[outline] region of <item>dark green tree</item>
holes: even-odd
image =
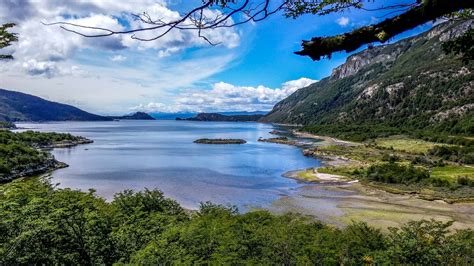
[[[18,36],[16,33],[12,33],[8,31],[11,28],[15,26],[15,24],[13,23],[6,23],[0,26],[0,49],[2,49],[9,46],[14,42],[18,41]],[[13,59],[13,56],[9,54],[0,54],[0,60],[9,59]]]

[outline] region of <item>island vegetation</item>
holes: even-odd
[[[410,222],[398,228],[381,231],[362,223],[353,223],[341,229],[296,214],[274,215],[266,211],[253,211],[242,214],[235,208],[205,203],[196,211],[186,211],[177,202],[166,198],[159,190],[147,190],[140,192],[125,191],[117,194],[110,203],[96,196],[93,190],[86,192],[57,188],[46,179],[33,178],[26,180],[19,180],[0,186],[0,265],[27,264],[140,264],[144,265],[167,264],[274,264],[294,265],[299,264],[325,265],[400,264],[438,265],[469,265],[474,257],[474,232],[470,230],[450,230],[451,222],[443,222],[423,220]]]
[[[194,143],[203,144],[245,144],[246,142],[245,140],[241,139],[220,139],[222,138],[215,139],[201,138],[203,139],[198,139],[194,141]]]
[[[67,165],[63,163],[56,161],[52,155],[45,150],[57,147],[70,147],[81,144],[91,143],[92,141],[83,137],[74,136],[70,134],[58,133],[43,133],[31,131],[27,131],[19,133],[12,132],[7,130],[2,130],[0,133],[0,183],[8,182],[16,178],[44,173]]]
[[[0,121],[0,130],[3,129],[16,129],[16,125],[14,123],[7,121]]]

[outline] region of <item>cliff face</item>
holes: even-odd
[[[370,65],[378,63],[388,64],[393,62],[401,55],[409,50],[411,46],[420,42],[436,38],[442,42],[458,37],[468,30],[474,23],[472,19],[461,23],[454,27],[447,23],[441,24],[435,27],[428,32],[411,38],[405,39],[390,45],[372,47],[354,55],[349,56],[344,64],[333,69],[331,77],[337,79],[344,78],[357,73],[361,69]]]
[[[429,31],[414,37],[405,39],[393,44],[370,48],[349,57],[344,64],[334,69],[331,76],[297,91],[277,104],[261,121],[304,125],[341,123],[348,124],[371,124],[382,123],[389,126],[419,128],[449,125],[445,130],[474,130],[464,128],[469,121],[473,120],[474,86],[473,64],[465,65],[457,58],[442,52],[442,42],[461,35],[474,25],[474,20],[467,21],[446,23],[438,25]]]

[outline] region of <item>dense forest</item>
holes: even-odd
[[[86,193],[68,189],[57,189],[46,180],[32,179],[15,181],[0,187],[0,264],[101,264],[110,265],[114,263],[151,264],[249,264],[320,265],[400,264],[441,265],[471,265],[474,261],[474,234],[472,230],[449,231],[451,222],[415,221],[398,228],[390,228],[386,233],[362,223],[353,223],[342,230],[296,214],[276,216],[266,211],[253,211],[240,215],[234,207],[203,203],[198,211],[186,211],[176,201],[165,198],[159,190],[147,190],[140,192],[125,191],[115,195],[113,201],[107,202],[95,195],[93,190]]]

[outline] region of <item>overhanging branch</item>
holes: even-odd
[[[385,42],[391,38],[405,31],[433,20],[460,10],[474,7],[474,0],[426,0],[419,5],[395,17],[385,20],[379,24],[363,27],[347,33],[330,37],[315,37],[308,41],[302,41],[303,50],[294,53],[299,55],[311,57],[314,60],[319,60],[324,57],[330,57],[332,53],[340,51],[351,52],[366,44],[374,42]]]

